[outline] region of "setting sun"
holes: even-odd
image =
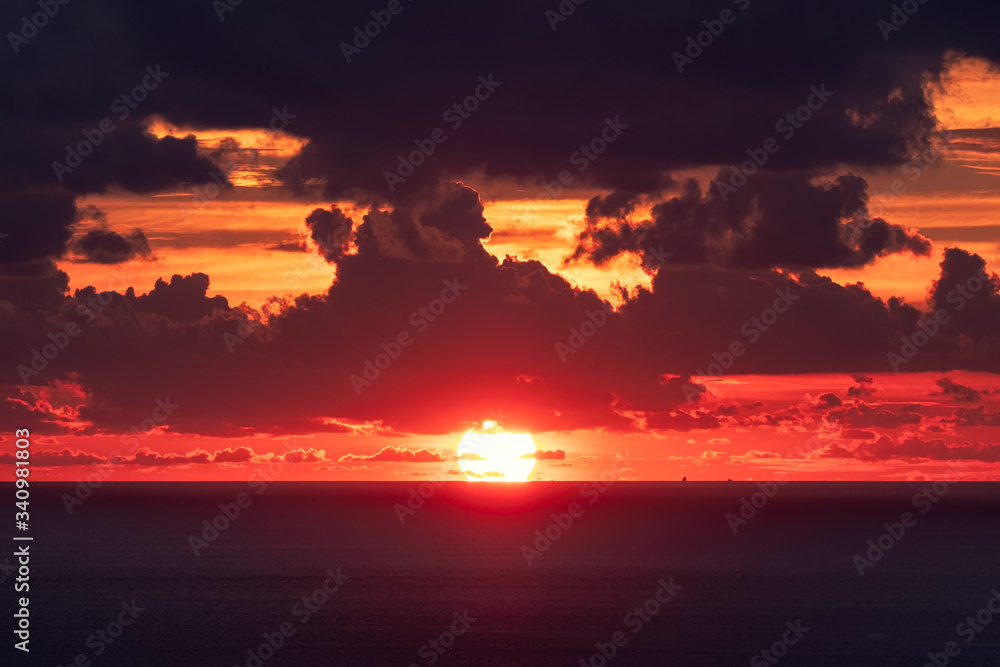
[[[536,446],[530,434],[506,433],[495,421],[484,421],[481,428],[470,429],[462,438],[457,446],[458,464],[468,481],[527,481],[535,465]]]

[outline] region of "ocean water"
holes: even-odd
[[[788,483],[734,533],[726,514],[738,515],[742,500],[760,490],[754,483],[619,483],[601,490],[578,483],[487,485],[456,482],[424,486],[423,505],[400,518],[399,510],[418,492],[419,483],[273,483],[260,493],[242,483],[105,483],[69,515],[60,498],[76,485],[35,483],[31,500],[30,657],[12,650],[13,579],[3,580],[5,664],[163,666],[475,665],[480,666],[712,666],[716,665],[923,666],[938,652],[938,665],[1000,665],[1000,614],[981,613],[1000,584],[1000,484],[953,483],[943,495],[913,501],[928,483]],[[914,519],[898,537],[882,536],[885,552],[860,575],[855,559],[908,511]],[[219,519],[221,504],[235,504],[240,493],[247,494],[237,519]],[[979,612],[978,630],[958,625]],[[195,555],[191,535],[207,538]],[[960,651],[952,658],[943,653],[949,641]],[[212,520],[225,529],[201,535]]]

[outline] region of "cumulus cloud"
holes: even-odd
[[[809,173],[785,173],[756,176],[734,194],[728,197],[711,188],[704,194],[697,180],[688,180],[682,193],[652,207],[650,220],[636,222],[619,217],[637,204],[608,203],[597,197],[588,204],[588,221],[569,260],[586,259],[599,265],[622,253],[644,254],[651,248],[665,248],[670,254],[670,264],[707,264],[754,269],[780,267],[853,267],[868,264],[879,257],[904,252],[928,256],[932,244],[925,238],[900,226],[867,217],[867,184],[863,178],[851,175],[840,176],[832,183],[816,183]],[[613,218],[595,217],[609,211]],[[728,175],[720,172],[718,179],[724,180]]]
[[[951,396],[956,402],[978,402],[983,396],[983,392],[974,389],[954,382],[947,376],[936,381],[935,384],[942,390],[939,392],[931,392],[932,396],[940,395]]]
[[[82,451],[65,448],[61,450],[53,450],[45,449],[32,452],[31,457],[31,466],[38,467],[86,466],[103,462],[104,458]],[[15,465],[15,453],[0,453],[0,464]]]
[[[374,454],[369,455],[355,454],[345,454],[339,457],[339,462],[360,461],[403,462],[440,462],[446,460],[440,453],[426,449],[411,449],[401,446],[386,446]]]
[[[139,258],[150,260],[153,256],[145,234],[137,228],[124,235],[108,229],[92,229],[72,241],[70,249],[79,255],[79,261],[102,264],[118,264]]]
[[[926,440],[911,434],[895,438],[884,435],[871,442],[862,442],[855,445],[844,445],[836,442],[826,446],[819,455],[826,458],[852,458],[864,461],[877,462],[893,460],[969,460],[985,462],[1000,462],[1000,445],[992,443],[968,442],[947,443],[942,440]]]

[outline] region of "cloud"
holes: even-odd
[[[928,301],[932,309],[945,311],[950,319],[941,327],[952,331],[959,330],[971,338],[989,341],[994,346],[998,339],[995,322],[1000,321],[1000,277],[989,271],[985,261],[981,257],[958,248],[947,248],[942,262],[940,277],[932,284]]]
[[[823,410],[842,406],[842,401],[835,393],[829,392],[821,395],[815,402],[812,409]]]
[[[758,174],[733,195],[727,197],[713,188],[704,193],[694,178],[686,182],[683,193],[653,206],[650,220],[635,222],[619,217],[639,202],[609,206],[598,197],[589,202],[587,224],[569,260],[585,259],[600,266],[623,252],[644,256],[652,248],[663,248],[672,255],[666,261],[671,264],[706,264],[754,269],[781,267],[861,267],[880,257],[905,252],[925,256],[930,254],[931,243],[919,234],[867,215],[867,181],[855,175],[838,176],[833,183],[815,183],[811,173]],[[605,212],[613,212],[614,218],[593,217]],[[716,178],[725,181],[729,175],[721,171]]]
[[[736,342],[746,350],[725,370],[728,374],[887,371],[887,353],[917,326],[922,312],[897,299],[879,300],[861,285],[840,285],[811,271],[747,270],[706,266],[660,267],[650,286],[626,293],[618,310],[533,260],[495,259],[479,243],[486,230],[481,199],[469,186],[453,184],[395,211],[370,209],[354,232],[351,252],[336,254],[336,279],[327,292],[286,303],[263,324],[253,312],[231,308],[223,295],[210,295],[210,278],[202,273],[159,279],[149,293],[97,291],[92,286],[51,300],[42,319],[18,305],[12,318],[0,318],[0,331],[6,343],[0,357],[11,369],[25,363],[49,334],[75,322],[81,333],[32,382],[42,385],[73,376],[85,393],[76,427],[60,418],[39,419],[44,432],[59,433],[71,428],[120,433],[147,419],[156,399],[168,395],[183,408],[170,417],[170,431],[227,437],[355,431],[353,424],[379,424],[382,432],[446,434],[501,404],[510,415],[508,430],[605,429],[609,433],[710,430],[736,425],[802,424],[810,405],[741,416],[739,405],[723,401],[692,377],[707,370]],[[905,370],[973,368],[1000,370],[1000,359],[989,353],[989,336],[956,326],[941,330],[930,347],[912,359]],[[922,415],[856,402],[827,409],[824,418],[842,428],[882,429],[920,423]],[[855,372],[851,393],[867,397],[875,388],[869,377]],[[594,334],[578,341],[572,334],[591,323]],[[788,306],[772,320],[766,315],[776,304]],[[249,391],[249,387],[281,387],[281,391]],[[389,366],[374,361],[391,353]]]
[[[548,460],[564,460],[566,457],[566,453],[562,450],[540,450],[535,452],[523,455],[519,458],[525,459]]]
[[[1000,427],[1000,410],[991,410],[982,404],[974,407],[960,407],[956,408],[953,414],[946,420],[960,427]]]
[[[784,458],[782,455],[775,452],[755,449],[751,449],[743,454],[737,455],[730,455],[725,465],[744,465],[762,462],[768,462],[776,460],[780,460]]]
[[[957,402],[975,402],[980,400],[983,396],[983,392],[974,389],[970,387],[955,383],[947,376],[936,381],[935,383],[941,390],[941,392],[931,392],[931,396],[945,395],[950,396]]]
[[[183,466],[192,465],[258,463],[272,460],[287,463],[307,463],[326,461],[324,451],[315,449],[292,450],[280,455],[259,455],[248,447],[242,446],[233,448],[226,448],[211,452],[198,449],[183,454],[157,452],[148,447],[139,448],[133,455],[116,457],[110,462],[114,465],[129,465],[149,467]],[[40,450],[32,454],[32,465],[40,467],[67,466],[87,466],[110,463],[106,456],[66,448],[60,451],[52,450]],[[13,464],[14,458],[13,454],[2,453],[0,457],[0,464],[7,463]]]
[[[826,421],[848,428],[863,429],[874,428],[887,429],[919,425],[924,417],[918,412],[907,410],[901,410],[897,412],[881,406],[872,405],[860,400],[855,400],[854,404],[829,411],[824,417]]]
[[[276,456],[275,459],[284,463],[308,463],[319,462],[327,460],[325,450],[310,448],[308,449],[296,449],[288,451],[283,454]]]
[[[853,374],[851,377],[857,385],[847,389],[847,395],[856,398],[865,398],[875,394],[877,390],[874,386],[874,379],[864,374]]]
[[[884,435],[872,442],[863,442],[853,446],[847,446],[837,443],[832,443],[822,450],[819,455],[825,458],[854,458],[864,461],[877,462],[895,460],[973,460],[985,462],[1000,462],[1000,445],[965,441],[953,443],[947,443],[941,440],[925,440],[913,435],[906,435],[897,439]]]
[[[339,462],[356,461],[406,462],[438,462],[446,460],[439,453],[425,449],[412,450],[405,447],[386,446],[374,454],[369,455],[353,454],[345,454],[338,458]]]
[[[93,465],[104,461],[104,459],[95,455],[78,450],[65,448],[61,450],[39,450],[31,453],[31,466],[36,467],[52,467]],[[0,453],[0,464],[15,465],[15,453]]]
[[[215,452],[211,457],[211,463],[242,463],[252,461],[255,456],[254,451],[247,447],[238,447],[236,448],[226,449]]]
[[[215,311],[229,311],[228,302],[224,296],[207,297],[207,293],[210,283],[208,275],[201,273],[195,273],[188,276],[173,275],[169,284],[158,278],[153,290],[147,294],[136,297],[131,287],[126,294],[126,299],[137,311],[157,313],[177,322],[193,322],[209,316]]]
[[[350,242],[354,222],[348,217],[336,206],[332,206],[330,210],[316,209],[307,216],[305,223],[310,232],[310,237],[318,246],[323,257],[329,262],[336,263],[346,251]]]
[[[103,229],[95,229],[87,232],[72,242],[71,247],[74,252],[80,255],[80,261],[101,264],[119,264],[138,258],[150,260],[153,256],[145,236],[139,228],[126,235],[122,235],[114,231]]]
[[[841,430],[840,437],[849,440],[872,440],[876,439],[877,435],[875,432],[862,429],[851,429],[850,428]]]
[[[197,450],[184,454],[161,454],[153,451],[146,446],[137,450],[133,456],[124,458],[122,463],[146,467],[183,466],[194,464],[207,464],[212,462],[213,455],[202,450]]]

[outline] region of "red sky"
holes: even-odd
[[[115,480],[245,480],[268,469],[282,480],[392,480],[459,479],[455,447],[472,424],[496,418],[511,431],[530,432],[541,452],[532,480],[597,479],[621,452],[632,461],[619,477],[638,480],[770,480],[780,470],[799,480],[902,480],[941,477],[956,470],[966,479],[1000,479],[1000,376],[997,372],[1000,231],[995,212],[1000,201],[1000,76],[982,60],[954,59],[939,83],[924,85],[944,142],[920,166],[839,164],[802,182],[802,190],[851,191],[834,179],[848,171],[867,180],[867,221],[881,218],[909,240],[852,265],[783,266],[780,261],[692,265],[679,245],[658,246],[668,257],[650,266],[649,248],[628,248],[630,234],[680,239],[660,223],[677,211],[707,204],[713,180],[729,161],[673,170],[673,188],[635,196],[612,216],[587,212],[599,205],[611,209],[619,189],[581,181],[554,197],[541,197],[543,181],[465,169],[420,202],[369,203],[286,187],[279,174],[309,143],[305,136],[258,127],[186,125],[155,114],[142,121],[155,137],[196,135],[198,154],[226,168],[232,187],[204,200],[207,184],[185,184],[140,193],[115,189],[76,195],[72,238],[54,265],[69,281],[59,303],[47,310],[0,301],[10,321],[26,315],[3,386],[3,467],[12,467],[13,429],[31,428],[35,475],[44,480],[78,480],[97,473]],[[955,317],[895,373],[890,357],[937,309]],[[24,376],[33,354],[73,321],[84,329],[41,372]],[[83,241],[98,230],[132,242],[123,261],[105,263]],[[401,334],[410,334],[398,359],[365,384],[353,379]],[[947,288],[966,283],[982,260],[986,285],[957,308]],[[800,297],[768,327],[745,325],[777,304],[782,291]],[[746,350],[716,377],[709,365],[727,357],[732,342]],[[104,291],[117,294],[89,318],[86,302]],[[570,328],[597,323],[577,352]],[[416,314],[440,297],[445,305],[439,319]],[[728,252],[731,237],[713,237],[714,252]]]

